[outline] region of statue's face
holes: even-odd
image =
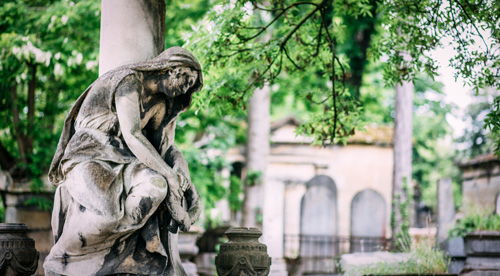
[[[185,94],[190,88],[194,86],[198,78],[198,72],[188,67],[173,67],[168,70],[165,74],[161,75],[158,85],[159,92],[165,93],[168,97],[172,98],[181,95]]]

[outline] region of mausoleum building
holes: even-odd
[[[459,166],[462,172],[462,187],[464,208],[477,208],[487,210],[500,212],[500,159],[492,153],[489,154],[481,155],[460,164]]]
[[[264,182],[265,190],[262,209],[263,219],[263,242],[267,244],[270,255],[274,258],[281,257],[288,260],[289,275],[334,272],[334,257],[347,252],[366,252],[380,250],[387,246],[387,240],[390,236],[390,216],[393,166],[392,127],[384,126],[368,126],[365,132],[358,132],[345,144],[318,146],[311,145],[311,137],[297,136],[295,131],[299,123],[295,118],[290,117],[272,124],[271,135],[271,148]],[[234,149],[228,157],[235,162],[246,162],[244,149]]]

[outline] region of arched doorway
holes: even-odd
[[[366,189],[356,194],[351,203],[351,232],[350,252],[369,252],[381,250],[385,239],[386,203],[383,197],[377,192],[371,189]]]

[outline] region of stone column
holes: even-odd
[[[165,19],[165,0],[102,0],[101,9],[100,57],[99,62],[99,74],[100,76],[112,69],[126,64],[145,61],[150,59],[160,54],[164,49]]]
[[[396,237],[401,228],[402,220],[402,215],[399,207],[401,203],[407,200],[406,195],[403,190],[403,185],[406,185],[410,190],[412,186],[411,175],[412,177],[412,128],[413,100],[414,86],[412,82],[403,81],[395,86],[395,107],[394,128],[393,145],[394,153],[393,182],[392,199],[393,197],[392,210],[395,218],[395,222],[392,229],[393,246],[397,245]],[[412,58],[407,54],[401,54],[406,63],[410,63]],[[400,200],[395,200],[399,194]]]
[[[283,259],[283,227],[284,221],[283,217],[284,209],[284,184],[269,178],[266,171],[269,164],[268,159],[270,152],[270,95],[271,91],[269,84],[266,83],[261,89],[256,89],[253,96],[249,101],[248,118],[247,163],[247,174],[252,171],[261,173],[258,181],[252,186],[246,185],[243,220],[243,226],[254,227],[259,225],[257,218],[259,209],[262,213],[263,242],[268,244],[269,255],[272,257],[272,263],[270,271],[270,276],[279,275],[287,275],[286,265]]]
[[[268,246],[268,255],[272,258],[272,262],[269,275],[272,276],[286,276],[288,275],[286,263],[283,258],[284,256],[284,204],[285,184],[281,181],[266,177],[264,184],[263,220],[263,233],[262,242]]]
[[[245,197],[243,205],[243,218],[242,225],[246,227],[260,227],[261,223],[258,218],[262,215],[263,201],[266,193],[263,189],[266,173],[266,169],[268,165],[268,158],[270,150],[269,134],[270,130],[270,86],[266,84],[261,88],[257,88],[254,92],[253,96],[248,100],[248,117],[246,169],[247,179],[245,187]],[[251,174],[259,174],[254,183],[251,183]]]
[[[448,231],[452,226],[455,213],[452,189],[452,183],[450,178],[444,178],[439,180],[438,187],[438,201],[437,207],[438,211],[437,213],[438,217],[437,240],[438,244],[444,243],[448,237]]]

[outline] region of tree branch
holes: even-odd
[[[306,21],[322,7],[325,2],[325,0],[324,0],[318,5],[316,5],[315,9],[314,9],[310,12],[293,28],[282,41],[280,44],[280,49],[284,49],[283,48],[291,37]]]
[[[287,7],[283,8],[268,9],[256,6],[258,5],[256,4],[254,4],[254,7],[257,9],[264,11],[272,12],[275,11],[282,11],[287,10],[295,6],[303,5],[305,4],[317,6],[319,4],[313,3],[315,2],[305,1],[298,1],[300,2],[296,2]]]
[[[246,38],[240,38],[242,41],[238,44],[243,44],[250,40],[251,40],[257,37],[265,31],[275,22],[288,10],[296,6],[305,4],[317,6],[318,5],[312,2],[296,2],[298,3],[291,4],[291,5],[287,7],[282,9],[277,9],[282,11],[277,15],[275,16],[273,20],[264,27],[258,32],[254,35]]]
[[[296,64],[294,60],[289,56],[287,49],[287,47],[284,47],[283,50],[286,56],[291,63],[299,70],[303,70],[305,68],[303,67],[302,67]]]
[[[486,53],[488,56],[489,50],[489,48],[484,38],[478,29],[472,18],[470,16],[463,5],[457,0],[454,0],[459,6],[469,20],[472,25],[476,31],[478,35],[482,40],[484,44],[486,47]]]

